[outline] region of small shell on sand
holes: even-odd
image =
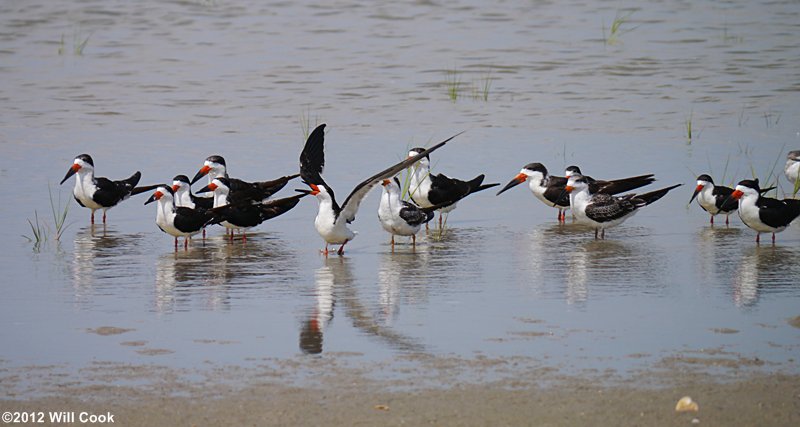
[[[690,412],[688,411],[697,412],[699,409],[699,405],[688,396],[684,396],[676,403],[675,411],[680,412]]]

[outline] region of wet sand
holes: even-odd
[[[659,366],[620,380],[611,372],[598,372],[566,377],[557,370],[529,360],[497,359],[469,360],[438,358],[423,361],[425,367],[418,371],[410,369],[403,378],[376,379],[374,373],[381,365],[356,366],[347,362],[350,355],[282,362],[282,366],[251,368],[234,367],[216,370],[202,381],[185,379],[192,372],[149,366],[98,364],[81,372],[82,380],[72,381],[53,371],[39,376],[35,398],[14,398],[14,377],[4,370],[4,400],[0,400],[1,411],[72,411],[114,415],[116,425],[487,425],[662,425],[787,426],[800,424],[800,375],[759,373],[743,364],[722,366],[726,371],[716,376],[705,373],[721,366],[713,360],[702,366],[666,358]],[[500,365],[517,374],[495,381],[459,380],[468,374],[491,375]],[[675,412],[676,401],[688,395],[700,405],[697,412]],[[127,379],[136,381],[147,378],[151,381],[145,386],[116,386]],[[28,375],[48,368],[27,367]]]

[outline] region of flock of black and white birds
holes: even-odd
[[[375,174],[356,185],[341,205],[337,203],[333,190],[321,176],[325,165],[324,146],[325,123],[311,132],[300,155],[300,172],[268,181],[248,182],[228,177],[224,157],[216,155],[208,157],[191,181],[186,175],[175,175],[172,184],[137,186],[142,175],[138,171],[129,178],[116,181],[94,176],[94,160],[87,154],[78,155],[60,184],[75,175],[74,197],[78,204],[91,210],[91,224],[96,210],[103,210],[102,222],[106,224],[106,211],[133,195],[153,192],[144,204],[157,203],[156,223],[161,230],[173,237],[176,250],[179,237],[183,237],[186,248],[191,237],[202,232],[205,239],[205,228],[214,224],[223,225],[231,241],[237,229],[246,241],[246,230],[285,213],[295,207],[304,196],[313,195],[318,199],[319,206],[314,225],[326,244],[321,252],[328,256],[328,245],[340,245],[337,254],[342,255],[346,244],[358,235],[349,228],[364,197],[379,183],[383,189],[377,215],[382,226],[391,236],[391,245],[394,250],[395,235],[411,237],[415,246],[417,233],[439,212],[440,228],[443,214],[453,210],[462,198],[500,184],[484,184],[484,174],[467,181],[430,173],[430,154],[444,145],[458,134],[428,148],[412,148],[405,159]],[[682,184],[678,184],[641,194],[625,193],[655,182],[652,174],[612,180],[597,180],[583,174],[577,166],[567,167],[564,177],[550,175],[542,163],[529,163],[497,195],[527,181],[532,194],[543,203],[558,209],[558,222],[565,222],[567,209],[571,211],[575,222],[587,225],[595,230],[595,238],[604,238],[606,229],[619,225],[644,207],[658,200]],[[744,224],[756,231],[756,242],[760,242],[760,233],[772,233],[772,240],[800,215],[800,199],[787,198],[780,200],[762,195],[775,187],[761,189],[758,180],[742,180],[733,188],[716,185],[708,174],[697,176],[697,185],[689,203],[695,200],[710,216],[712,225],[716,215],[725,215],[727,225],[728,217],[736,211]],[[797,191],[800,186],[800,150],[788,152],[785,175]],[[270,198],[298,176],[309,189],[296,189],[299,194],[277,199]],[[411,168],[406,189],[409,200],[403,198],[404,188],[397,176],[401,171]],[[193,194],[190,187],[206,175],[209,183]]]

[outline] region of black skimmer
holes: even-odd
[[[175,205],[179,207],[211,209],[213,206],[213,194],[209,197],[201,197],[197,196],[191,192],[191,184],[189,178],[185,175],[178,175],[173,178],[171,189],[173,190],[174,194]]]
[[[786,199],[780,200],[761,196],[758,179],[755,180],[743,180],[738,183],[731,195],[733,199],[738,200],[738,212],[741,219],[746,225],[757,232],[756,242],[760,244],[760,234],[764,232],[771,232],[773,245],[775,241],[775,233],[783,231],[786,227],[800,215],[800,199]]]
[[[162,231],[174,237],[175,247],[177,250],[178,242],[178,237],[184,237],[184,249],[188,248],[188,241],[190,237],[198,233],[207,225],[220,222],[222,219],[212,211],[201,208],[193,208],[181,206],[176,206],[176,201],[175,194],[171,186],[163,185],[159,185],[153,194],[144,204],[146,205],[153,202],[157,202],[157,208],[156,223]]]
[[[355,238],[356,234],[346,225],[354,220],[360,203],[369,191],[376,185],[385,179],[390,178],[442,146],[457,135],[453,136],[414,156],[408,158],[368,178],[357,185],[347,197],[341,207],[336,202],[333,191],[325,182],[321,176],[324,166],[324,132],[325,124],[321,124],[310,134],[302,152],[300,156],[300,172],[301,178],[312,190],[296,190],[316,196],[319,201],[318,213],[315,219],[315,228],[326,243],[323,253],[327,256],[329,244],[337,244],[341,245],[336,254],[343,255],[345,244]]]
[[[710,214],[710,223],[714,225],[714,216],[721,214],[725,215],[725,224],[729,225],[729,215],[738,209],[738,201],[730,197],[734,190],[728,187],[715,185],[713,180],[708,174],[703,174],[697,177],[697,185],[689,203],[691,203],[696,197],[699,205]]]
[[[576,219],[579,223],[587,224],[595,229],[595,239],[600,231],[600,238],[604,238],[605,229],[618,225],[637,212],[639,208],[646,206],[660,199],[669,191],[683,184],[678,184],[658,190],[642,194],[629,194],[621,196],[616,196],[604,193],[591,194],[590,183],[586,178],[578,175],[573,175],[568,180],[564,190],[569,196],[571,207]]]
[[[136,187],[141,177],[141,173],[137,171],[130,177],[123,180],[113,181],[103,177],[95,177],[94,172],[93,158],[87,154],[81,154],[75,158],[72,165],[60,183],[62,184],[73,175],[77,174],[73,191],[74,198],[81,206],[91,209],[91,224],[94,224],[94,215],[96,210],[103,209],[102,223],[106,224],[106,211],[133,195],[152,190],[157,186]]]
[[[498,195],[524,182],[529,180],[529,188],[535,197],[547,205],[558,209],[558,222],[565,222],[566,210],[570,208],[569,196],[564,190],[570,175],[583,176],[577,166],[571,166],[566,169],[567,177],[551,176],[544,165],[540,163],[531,163],[524,166],[519,173],[502,189],[496,194]],[[612,195],[635,189],[649,184],[655,181],[652,173],[638,176],[613,180],[596,180],[590,177],[585,177],[589,186],[590,194],[607,194]]]
[[[455,209],[457,202],[469,195],[501,184],[497,183],[489,184],[482,184],[485,177],[481,174],[469,181],[464,181],[439,174],[433,175],[430,170],[430,158],[426,153],[412,169],[409,187],[409,195],[412,201],[422,208],[430,208],[436,206],[445,206],[436,209],[441,211],[439,219],[440,229],[442,222],[441,213],[447,213]],[[426,150],[422,148],[412,148],[408,154],[409,158],[418,156]]]
[[[207,210],[213,208],[213,193],[210,194],[210,197],[200,197],[191,193],[191,184],[189,178],[185,175],[178,175],[173,178],[172,187],[171,187],[174,193],[175,205],[178,207],[184,207],[194,209],[202,209]],[[202,231],[202,236],[204,240],[206,236],[205,226]]]
[[[222,177],[227,179],[230,190],[229,200],[233,203],[244,199],[259,200],[265,200],[285,186],[289,180],[296,178],[299,174],[284,176],[271,181],[249,182],[229,177],[227,173],[226,164],[224,158],[218,155],[212,155],[206,159],[203,166],[196,174],[189,184],[193,184],[206,175],[209,177],[209,184],[216,178]]]
[[[394,235],[411,236],[414,247],[416,242],[416,235],[419,231],[422,224],[430,221],[434,216],[434,211],[442,206],[435,206],[428,208],[421,208],[410,202],[402,200],[401,187],[398,177],[391,179],[384,179],[382,182],[383,190],[378,211],[378,217],[383,228],[392,235],[391,240],[392,250],[394,250]]]
[[[784,172],[787,179],[792,183],[793,187],[793,194],[796,194],[800,188],[800,150],[795,150],[789,152],[787,156],[787,162],[785,166]]]
[[[241,229],[243,240],[246,241],[246,229],[254,227],[265,221],[281,215],[295,207],[301,198],[308,194],[300,194],[280,199],[276,199],[262,202],[258,200],[247,199],[231,200],[231,183],[228,178],[217,177],[208,185],[200,189],[198,193],[213,191],[214,206],[211,210],[220,215],[223,220],[221,224],[232,231],[229,239],[233,240],[234,230]]]

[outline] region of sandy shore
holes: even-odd
[[[138,366],[98,363],[80,371],[79,378],[52,367],[27,367],[23,369],[4,369],[0,379],[4,392],[0,405],[1,411],[72,411],[114,415],[115,425],[151,426],[264,425],[528,425],[555,426],[594,425],[658,425],[787,426],[800,425],[800,375],[768,373],[743,363],[719,365],[716,361],[698,366],[694,360],[665,360],[655,369],[641,371],[623,378],[609,372],[589,372],[579,375],[567,375],[531,360],[427,358],[423,361],[415,360],[408,366],[350,363],[354,356],[346,356],[281,361],[250,368],[234,367],[206,370],[205,376],[198,380],[196,371],[153,366]],[[697,412],[676,413],[675,404],[682,396],[690,396],[700,405]],[[713,375],[706,373],[719,369],[725,372]]]

